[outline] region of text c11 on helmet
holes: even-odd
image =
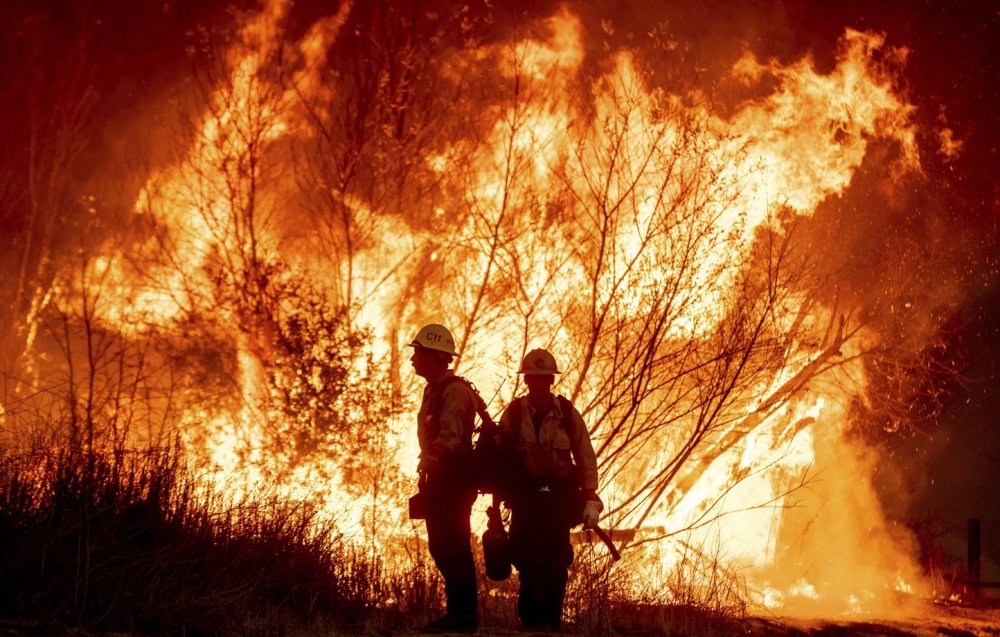
[[[449,330],[440,324],[428,324],[421,328],[413,340],[408,346],[413,347],[420,347],[432,350],[443,352],[456,357],[460,356],[455,349],[455,342]]]
[[[555,359],[551,353],[544,349],[535,349],[528,352],[523,359],[518,373],[528,375],[548,375],[561,374],[557,367]]]

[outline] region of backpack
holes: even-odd
[[[441,411],[441,399],[446,388],[453,382],[463,382],[473,393],[476,403],[476,411],[481,423],[475,430],[471,453],[467,454],[462,471],[479,492],[494,494],[501,490],[505,475],[511,469],[512,451],[503,441],[500,428],[491,417],[486,404],[474,384],[466,378],[454,374],[442,378],[432,395],[430,412],[435,429],[439,420]]]

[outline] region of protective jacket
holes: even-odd
[[[471,388],[465,382],[447,382],[443,378],[435,383],[429,383],[425,386],[418,416],[417,434],[422,458],[432,458],[438,461],[445,462],[451,458],[471,452],[476,413],[476,399]],[[439,418],[434,422],[435,400],[441,401]],[[443,382],[447,383],[442,392],[437,391],[439,386]],[[454,371],[448,370],[445,376],[454,376]]]
[[[582,416],[568,400],[556,398],[537,428],[535,422],[539,416],[529,403],[527,396],[522,396],[511,403],[501,417],[500,425],[505,434],[523,456],[524,470],[533,477],[568,477],[573,473],[575,464],[579,480],[579,487],[585,490],[596,490],[598,485],[596,456]],[[564,409],[570,412],[564,414]]]

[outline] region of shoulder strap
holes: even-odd
[[[567,398],[559,394],[556,399],[559,401],[562,414],[560,424],[567,435],[570,438],[571,444],[575,445],[576,443],[573,438],[572,416],[573,408],[571,401]]]
[[[436,422],[440,415],[443,395],[445,390],[451,383],[460,379],[461,378],[453,375],[443,376],[436,386],[432,395],[432,402],[431,413],[435,421]]]
[[[435,390],[432,399],[432,405],[431,412],[434,425],[434,429],[433,436],[437,435],[438,422],[440,417],[442,400],[443,394],[447,386],[456,381],[459,381],[464,384],[472,391],[476,404],[476,411],[482,422],[480,429],[485,428],[495,428],[496,426],[492,418],[488,412],[487,406],[474,384],[469,380],[463,377],[455,375],[449,375],[442,378]]]
[[[556,396],[556,399],[559,403],[562,416],[560,424],[568,436],[571,434],[572,426],[572,403],[566,398],[560,394]]]
[[[571,423],[572,415],[572,403],[566,398],[560,394],[555,396],[556,401],[559,402],[559,406],[562,414],[560,421],[560,425],[565,432],[571,437],[572,428]],[[519,435],[521,424],[521,419],[525,411],[525,403],[521,402],[517,411],[517,418],[513,423],[515,430],[515,435]],[[519,401],[527,401],[527,396],[522,396]]]

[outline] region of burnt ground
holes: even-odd
[[[747,637],[971,637],[1000,636],[1000,600],[994,600],[978,607],[934,604],[929,602],[920,616],[904,620],[887,620],[771,618],[755,617],[738,627],[725,621],[697,620],[683,622],[669,630],[642,627],[641,623],[628,628],[620,626],[611,635],[618,637],[720,637],[740,635]],[[476,634],[486,637],[551,637],[552,633],[530,632],[508,629],[494,628],[486,625]],[[415,631],[381,632],[376,630],[359,634],[372,635],[414,635],[423,634]],[[566,630],[561,635],[571,636],[576,633]],[[602,637],[590,633],[585,637]]]
[[[740,635],[747,637],[969,637],[1000,636],[1000,603],[980,608],[928,604],[926,611],[921,617],[904,620],[854,620],[767,618],[755,617],[741,627],[726,631],[720,623],[711,622],[703,623],[697,622],[665,632],[660,630],[637,627],[613,632],[614,637],[722,637]],[[486,637],[551,637],[553,633],[529,632],[507,629],[497,629],[485,626],[476,634]],[[365,634],[402,635],[422,634],[414,632],[365,633]],[[566,631],[559,634],[570,636],[575,633]],[[586,637],[596,637],[591,633]]]
[[[1000,636],[1000,601],[993,601],[986,605],[975,607],[953,605],[927,604],[926,611],[921,616],[903,620],[813,619],[770,617],[755,617],[738,627],[733,625],[730,631],[721,627],[725,624],[714,622],[695,622],[667,631],[637,626],[612,632],[617,637],[711,637],[733,635],[752,637],[967,637]],[[142,637],[138,634],[114,632],[97,633],[52,620],[35,620],[0,617],[0,637]],[[344,632],[336,629],[296,632],[288,637],[305,637],[404,636],[425,634],[418,631],[406,630],[388,630],[368,627],[357,632]],[[551,637],[552,633],[531,632],[485,626],[476,634],[486,637]],[[575,634],[567,630],[559,634],[570,636]],[[261,631],[261,635],[271,635],[266,629]]]
[[[1000,636],[1000,602],[992,602],[987,605],[976,607],[927,603],[925,612],[916,617],[902,620],[853,620],[778,618],[752,618],[749,635],[756,637],[796,637],[803,636],[846,637],[850,636],[871,637],[928,637],[932,636],[963,637]]]

